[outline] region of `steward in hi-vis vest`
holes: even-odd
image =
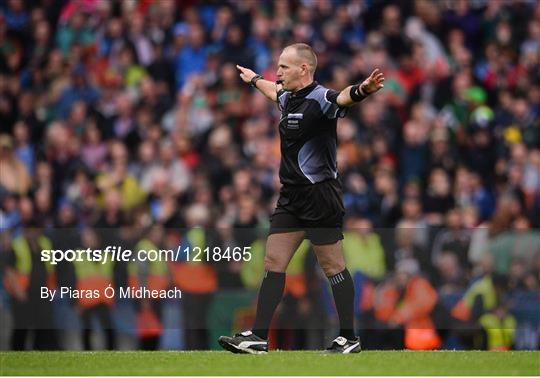
[[[421,350],[428,350],[440,348],[442,341],[436,330],[435,325],[431,317],[432,312],[437,302],[438,296],[436,291],[426,279],[418,275],[418,263],[413,266],[412,261],[404,260],[398,264],[394,278],[384,283],[377,288],[374,300],[375,315],[378,320],[387,324],[392,328],[402,328],[404,332],[404,345],[406,349]]]
[[[76,288],[79,293],[97,293],[90,295],[83,294],[78,296],[77,300],[80,307],[83,326],[83,342],[85,350],[91,350],[92,319],[99,321],[106,335],[106,345],[107,349],[114,349],[114,332],[110,309],[114,304],[114,298],[105,294],[108,287],[114,288],[113,275],[114,263],[109,260],[105,263],[101,261],[93,261],[83,260],[74,262],[76,281]],[[84,249],[89,248],[93,250],[98,249],[103,249],[98,234],[92,229],[88,228],[83,231],[82,236],[82,241]]]
[[[163,332],[162,317],[162,299],[143,299],[137,300],[137,333],[141,349],[146,350],[154,350],[158,348],[159,343],[159,339]],[[133,261],[128,264],[128,282],[129,286],[134,288],[145,287],[149,290],[166,290],[170,285],[169,270],[167,262],[163,256],[154,261]],[[138,242],[135,247],[135,251],[157,251],[161,248],[163,237],[163,230],[161,226],[156,225],[150,230],[149,235]]]
[[[58,348],[54,323],[52,302],[48,299],[41,299],[41,289],[47,287],[51,289],[55,287],[54,266],[48,262],[41,262],[41,250],[50,250],[52,246],[51,242],[43,233],[41,229],[29,226],[23,230],[22,234],[12,239],[10,246],[11,250],[6,252],[7,258],[6,268],[3,277],[3,283],[11,299],[12,316],[14,323],[11,338],[11,349],[16,350],[25,350],[28,333],[33,332],[33,343],[32,350],[46,350]]]

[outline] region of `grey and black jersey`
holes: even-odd
[[[297,92],[278,91],[278,103],[281,110],[281,117],[279,125],[281,148],[280,180],[283,185],[300,185],[313,184],[331,179],[336,179],[338,175],[336,158],[337,150],[337,118],[345,115],[347,109],[337,106],[337,98],[340,92],[323,87],[315,82]]]

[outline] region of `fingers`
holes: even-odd
[[[373,70],[373,71],[370,75],[363,83],[365,89],[364,90],[369,94],[373,93],[383,88],[384,86],[384,79],[385,81],[384,74],[377,68]]]
[[[239,71],[240,77],[244,82],[245,80],[246,74],[245,70],[247,70],[243,67],[238,65],[236,65],[236,67]]]
[[[241,76],[242,74],[244,75],[248,74],[249,70],[249,69],[246,68],[239,65],[236,65],[236,67],[240,72]]]
[[[377,68],[371,73],[370,78],[373,80],[378,81],[376,82],[383,81],[384,81],[384,76],[382,72]]]
[[[369,82],[370,81],[374,84],[375,84],[377,90],[378,90],[384,87],[383,83],[385,79],[383,73],[377,68],[375,69],[374,69],[369,78]]]
[[[374,69],[370,75],[370,77],[376,77],[383,76],[383,73],[377,68],[375,69]]]

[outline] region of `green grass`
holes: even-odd
[[[318,352],[272,352],[266,355],[237,355],[224,352],[188,352],[160,351],[158,352],[0,352],[0,375],[532,375],[540,375],[540,352],[454,352],[450,351],[430,352],[395,351],[368,351],[353,355],[329,355]]]

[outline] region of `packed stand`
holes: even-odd
[[[386,75],[385,89],[354,107],[338,122],[338,168],[345,188],[346,226],[344,252],[358,293],[354,309],[365,348],[539,349],[540,338],[540,3],[536,1],[329,1],[189,1],[159,0],[119,1],[94,0],[35,1],[7,0],[0,8],[0,193],[1,204],[0,305],[0,349],[78,349],[85,348],[204,349],[217,347],[214,336],[251,326],[256,292],[263,274],[265,232],[279,191],[278,107],[240,81],[235,64],[250,68],[273,81],[281,48],[293,42],[308,42],[318,54],[317,81],[337,91],[362,80],[377,66]],[[329,289],[307,242],[301,245],[289,268],[286,295],[275,319],[272,334],[273,347],[320,349],[332,334],[327,326],[338,327]],[[65,262],[52,266],[39,260],[42,249],[101,248],[108,245],[130,248],[251,247],[252,260],[240,261],[121,263]],[[183,299],[119,300],[66,299],[50,301],[39,299],[39,288],[47,284],[75,288],[138,285],[181,288]]]

